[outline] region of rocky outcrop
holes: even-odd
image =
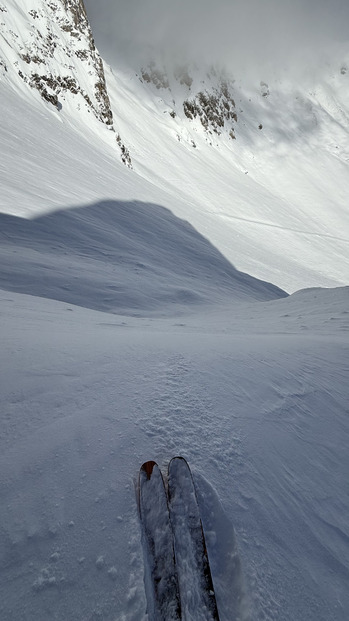
[[[59,109],[68,104],[80,113],[84,110],[92,114],[107,127],[113,130],[113,115],[107,90],[103,62],[96,48],[83,0],[32,0],[30,8],[24,8],[17,0],[12,0],[9,10],[0,1],[0,32],[4,40],[7,58],[0,58],[0,71],[14,70],[22,81],[32,88],[37,90],[42,99]],[[130,157],[126,162],[122,148],[127,151],[119,136],[116,142],[120,149],[123,161],[131,166]]]
[[[198,118],[206,132],[214,132],[219,136],[224,128],[228,128],[229,136],[235,140],[235,135],[233,126],[233,122],[237,122],[237,115],[235,109],[235,102],[230,92],[226,82],[222,81],[217,89],[215,87],[211,93],[207,90],[201,91],[192,99],[188,99],[183,102],[183,107],[185,115],[192,120]]]
[[[142,80],[148,83],[152,83],[158,89],[168,89],[170,85],[169,86],[169,81],[166,72],[158,67],[154,61],[151,61],[147,67],[141,69]]]
[[[91,30],[82,0],[50,0],[43,2],[33,0],[33,8],[24,13],[22,8],[18,21],[19,33],[6,26],[6,19],[1,24],[2,33],[11,47],[17,54],[17,59],[14,64],[19,76],[31,87],[37,89],[43,99],[59,108],[63,105],[65,99],[71,94],[75,97],[77,105],[85,105],[101,121],[110,127],[114,122],[107,91],[102,60],[95,46]]]
[[[170,72],[152,61],[148,66],[141,69],[140,80],[154,86],[158,89],[167,89],[172,96],[174,107],[168,114],[174,119],[183,113],[189,121],[198,121],[206,134],[214,133],[219,136],[224,132],[229,134],[230,138],[235,139],[234,124],[238,122],[235,103],[228,78],[224,74],[212,69],[208,72],[204,79],[194,80],[189,67],[183,65],[177,66]],[[183,97],[180,101],[172,94],[179,89],[175,88],[175,82],[183,87]]]

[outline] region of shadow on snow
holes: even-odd
[[[261,281],[235,269],[216,248],[187,222],[178,218],[167,209],[156,204],[107,200],[93,205],[63,210],[31,220],[0,214],[1,263],[0,274],[0,287],[6,290],[54,299],[97,310],[131,315],[172,314],[203,304],[227,303],[245,300],[269,300],[286,296],[285,292],[270,283]]]

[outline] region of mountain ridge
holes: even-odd
[[[23,4],[13,0],[9,9],[2,5],[0,7],[1,14],[0,29],[3,43],[0,51],[0,68],[3,78],[10,74],[15,82],[18,77],[25,84],[38,93],[45,102],[52,105],[59,111],[64,105],[78,113],[83,109],[114,132],[113,117],[105,78],[103,61],[96,47],[83,0],[51,0],[47,3],[40,0],[26,0]],[[120,149],[123,161],[127,152],[118,134],[116,142]]]

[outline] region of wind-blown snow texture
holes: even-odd
[[[147,620],[143,555],[135,489],[139,467],[146,460],[155,459],[165,471],[173,454],[186,456],[194,473],[221,621],[232,621],[232,611],[238,611],[240,621],[347,621],[349,613],[348,448],[349,297],[348,218],[348,75],[341,59],[335,72],[324,67],[323,80],[312,88],[287,82],[269,85],[269,96],[235,82],[236,141],[225,134],[209,137],[201,125],[181,113],[188,87],[174,82],[170,90],[158,90],[124,67],[105,68],[116,132],[110,131],[91,113],[63,99],[61,110],[44,100],[17,75],[16,52],[6,39],[0,47],[0,202],[1,423],[0,444],[0,617],[6,621],[97,620],[143,621]],[[134,170],[124,167],[115,144],[119,132],[130,151]],[[5,9],[18,8],[17,3],[0,4],[1,27]],[[28,23],[26,15],[13,25],[19,31]]]
[[[3,292],[1,300],[2,383],[1,486],[2,561],[1,568],[1,617],[7,619],[77,618],[142,619],[145,613],[142,548],[133,480],[141,463],[151,455],[163,466],[173,454],[184,454],[192,464],[197,483],[221,618],[229,620],[237,598],[241,599],[242,618],[345,620],[348,610],[348,500],[347,489],[348,455],[348,290],[310,291],[276,302],[249,304],[236,313],[232,308],[222,312],[197,314],[190,318],[153,320],[116,316],[41,298]]]

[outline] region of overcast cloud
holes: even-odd
[[[117,59],[143,55],[145,46],[151,46],[156,50],[165,50],[169,55],[181,53],[195,60],[224,63],[235,73],[248,71],[260,73],[259,69],[291,69],[318,64],[337,49],[338,61],[345,60],[339,57],[349,53],[349,0],[238,0],[117,0],[84,0],[95,36],[96,43],[105,58],[112,64]]]

